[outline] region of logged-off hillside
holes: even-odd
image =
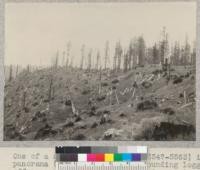
[[[37,70],[32,72],[26,71],[21,72],[18,76],[5,84],[4,119],[4,139],[7,140],[195,140],[195,71],[193,66],[177,66],[171,67],[170,77],[166,76],[166,72],[156,65],[139,67],[125,73],[121,71],[115,73],[111,71],[107,70],[98,71],[94,70],[87,71],[78,69],[67,69],[63,67],[57,68],[48,68]]]

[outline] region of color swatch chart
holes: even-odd
[[[108,170],[112,169],[113,170],[117,169],[126,168],[123,170],[135,170],[137,167],[137,170],[146,170],[147,168],[146,162],[147,160],[147,147],[145,146],[128,146],[108,147],[97,146],[93,147],[56,147],[55,151],[56,155],[56,164],[57,170],[69,170],[67,169],[74,170],[104,170],[104,169]]]

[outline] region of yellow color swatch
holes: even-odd
[[[113,162],[114,160],[114,154],[105,154],[105,162]]]

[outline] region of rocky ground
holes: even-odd
[[[167,79],[166,73],[162,71],[159,66],[147,66],[134,69],[125,73],[121,71],[117,73],[111,72],[104,70],[101,73],[94,70],[90,72],[78,69],[54,68],[55,69],[48,68],[37,70],[33,72],[24,71],[11,81],[7,81],[5,86],[4,115],[4,140],[195,140],[195,96],[195,70],[193,66],[175,66],[171,68],[170,79]]]

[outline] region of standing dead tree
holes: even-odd
[[[168,36],[168,34],[166,31],[166,29],[167,28],[163,27],[162,34],[162,40],[160,42],[160,51],[159,49],[160,63],[163,64],[164,64],[165,60],[165,58],[168,58],[169,52]]]
[[[69,58],[66,58],[66,68],[68,68],[69,64]]]
[[[132,66],[132,55],[130,55],[129,49],[128,51],[127,54],[128,52],[128,56],[127,61],[128,59],[127,64],[127,69],[130,70],[131,70]]]
[[[119,99],[117,94],[117,90],[116,86],[110,86],[109,90],[107,94],[108,96],[109,94],[109,105],[113,105],[113,100],[114,98],[119,106]]]
[[[143,37],[141,35],[138,39],[138,64],[139,66],[143,66],[145,63],[145,54],[146,54],[145,50],[146,46],[145,48],[145,42]]]
[[[96,60],[96,67],[95,65],[96,70],[99,70],[99,67],[101,63],[100,64],[101,55],[100,57],[100,52],[98,50]]]
[[[153,45],[152,52],[152,63],[155,64],[159,64],[159,50],[156,43]]]
[[[53,88],[53,75],[50,75],[50,80],[48,94],[48,101],[50,102],[52,98]]]
[[[123,54],[122,48],[120,42],[120,41],[116,43],[115,52],[113,60],[113,70],[115,71],[119,71],[121,68],[121,64],[122,52]]]
[[[88,62],[87,65],[88,63],[87,67],[88,71],[91,71],[92,65],[92,50],[91,48],[88,54]]]
[[[119,106],[119,99],[117,93],[117,89],[114,89],[114,92],[117,103]]]
[[[181,56],[181,64],[185,66],[189,64],[189,60],[191,52],[191,48],[189,43],[188,42],[188,37],[186,36],[185,40],[185,44],[183,48],[183,52]]]
[[[57,51],[56,54],[54,64],[54,68],[57,69],[58,68],[59,56],[59,51]]]
[[[31,67],[28,63],[27,68],[27,73],[30,73],[31,71]]]
[[[56,72],[57,67],[55,67],[55,64],[56,63],[58,63],[58,59],[57,59],[54,61],[56,62],[52,64],[52,65],[50,69],[50,73],[48,78],[49,82],[49,87],[48,92],[47,96],[48,94],[48,100],[49,102],[53,99],[51,98],[54,98],[55,91],[55,87],[53,87],[54,79],[54,75]]]
[[[117,63],[118,51],[118,43],[116,43],[115,52],[113,59],[113,71],[116,71],[117,67]]]
[[[73,68],[74,62],[74,56],[71,56],[70,63],[70,68]]]
[[[19,65],[17,64],[16,70],[15,77],[17,77],[19,70]]]
[[[72,94],[69,87],[67,87],[67,101],[70,105],[72,110],[72,114],[76,117],[79,116],[79,112],[74,103],[72,98]],[[70,84],[69,81],[67,84],[71,85]]]
[[[99,76],[99,83],[98,94],[101,95],[102,88],[101,84],[102,74],[102,67],[100,65]]]
[[[118,48],[118,43],[116,43],[115,52],[113,58],[113,71],[116,71],[117,66],[117,62]]]
[[[9,80],[10,82],[13,78],[13,69],[12,65],[10,65],[9,70]]]
[[[69,64],[70,53],[71,49],[71,44],[70,40],[67,44],[67,48],[66,61],[66,68],[68,68]]]
[[[178,41],[176,41],[173,47],[172,47],[170,59],[171,60],[171,64],[176,65],[180,65],[180,53],[181,55],[180,51],[181,53],[180,49],[180,45]]]
[[[185,89],[184,92],[184,102],[186,105],[188,100],[187,97],[187,93]]]
[[[120,41],[119,40],[118,45],[117,56],[118,62],[117,66],[117,70],[120,71],[121,67],[121,60],[123,51],[121,45]]]
[[[64,65],[65,61],[65,51],[63,51],[63,56],[61,65],[64,66],[65,64]]]
[[[22,109],[26,111],[27,109],[26,110],[26,105],[27,101],[26,103],[27,95],[27,89],[26,87],[23,91],[22,100]]]
[[[107,65],[109,60],[109,41],[106,41],[105,50],[105,58],[104,63],[105,61],[104,65],[104,69],[107,69]]]
[[[191,54],[191,64],[194,65],[196,64],[196,48],[194,46]]]
[[[79,113],[75,106],[73,101],[71,99],[71,102],[72,112],[74,116],[79,116]]]
[[[129,60],[128,58],[129,62],[129,67],[128,65],[129,69],[134,69],[137,64],[138,49],[138,42],[137,38],[135,38],[131,40],[129,45],[128,50]]]
[[[83,43],[81,50],[81,58],[80,69],[83,69],[84,68],[84,64],[85,52],[85,45]]]
[[[116,71],[117,65],[117,56],[116,52],[115,52],[113,60],[113,71]]]
[[[124,52],[124,72],[127,72],[128,68],[128,54],[125,50]]]
[[[133,46],[132,50],[134,50],[131,52],[133,53],[132,56],[133,54],[132,58],[133,56],[132,63],[132,69],[134,69],[136,67],[137,63],[138,50],[138,46],[137,39],[135,38],[132,43],[133,43],[132,47]]]

